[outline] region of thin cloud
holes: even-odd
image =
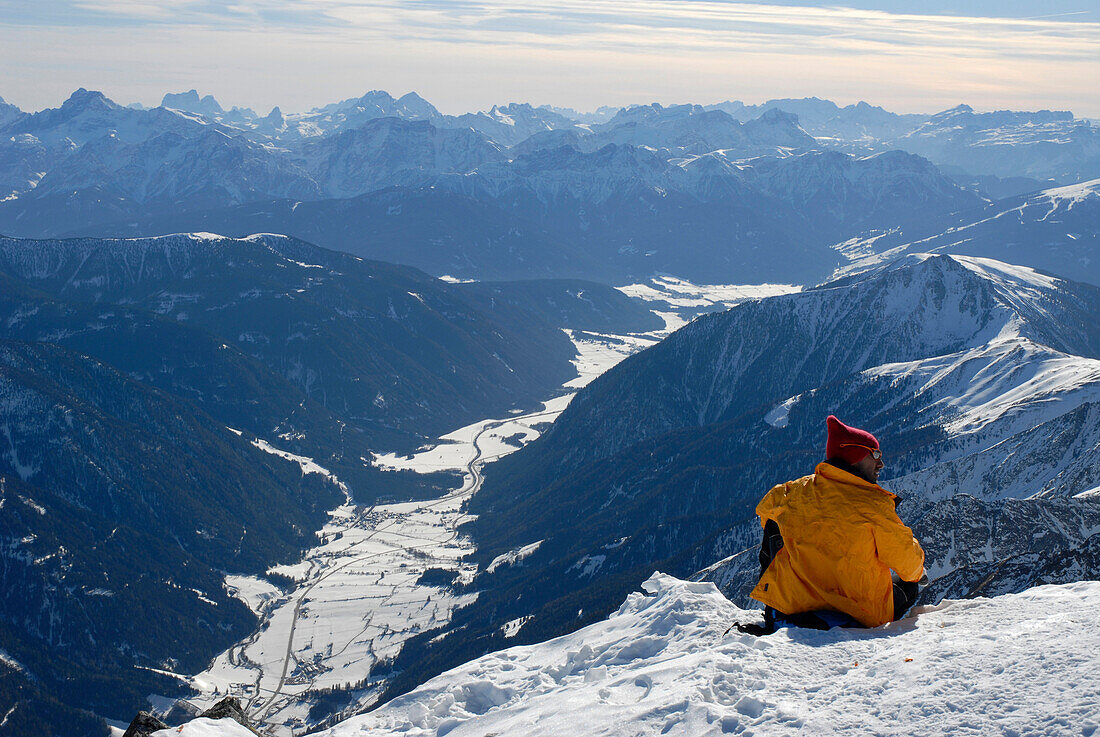
[[[538,44],[551,49],[596,42],[609,47],[649,49],[666,44],[678,49],[703,44],[716,50],[757,50],[768,47],[852,50],[851,42],[835,46],[833,38],[859,39],[866,49],[885,46],[943,51],[952,54],[1070,56],[1100,58],[1100,24],[1039,19],[1020,19],[899,14],[839,7],[815,8],[735,3],[598,0],[533,0],[521,6],[490,2],[457,4],[394,2],[352,3],[333,0],[313,0],[310,4],[320,17],[339,19],[348,32],[364,32],[376,37],[398,33],[407,38],[502,45]]]
[[[172,81],[225,94],[245,92],[243,103],[261,106],[324,101],[375,87],[415,88],[451,110],[492,105],[491,95],[575,105],[621,101],[628,96],[661,100],[681,89],[681,101],[815,94],[929,109],[945,101],[993,105],[1056,105],[1095,115],[1100,113],[1100,23],[1054,18],[996,18],[898,13],[842,7],[812,7],[698,0],[531,0],[521,5],[493,0],[450,2],[442,0],[173,0],[155,3],[138,0],[71,0],[72,12],[99,19],[94,34],[71,19],[50,23],[37,16],[6,14],[0,29],[0,60],[16,87],[0,93],[15,100],[20,89],[43,96],[49,84],[89,87],[87,76],[102,68],[104,78],[144,96]],[[112,32],[104,19],[118,22]],[[127,34],[127,24],[142,31]]]

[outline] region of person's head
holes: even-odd
[[[862,478],[872,483],[877,483],[878,476],[884,465],[881,459],[881,452],[878,440],[871,433],[846,425],[831,414],[826,420],[828,433],[827,440],[826,459],[832,461],[840,461]]]

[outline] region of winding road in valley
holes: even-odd
[[[369,667],[398,653],[406,640],[420,632],[445,626],[465,596],[425,590],[414,583],[427,567],[457,569],[473,545],[460,538],[460,526],[471,518],[464,505],[484,484],[484,466],[517,449],[502,439],[514,427],[528,437],[540,434],[532,425],[556,419],[575,392],[626,356],[655,342],[660,336],[620,336],[610,342],[572,337],[578,347],[578,379],[562,387],[567,391],[534,412],[484,421],[461,429],[439,442],[460,445],[425,449],[411,457],[386,459],[386,467],[424,473],[445,468],[465,472],[462,487],[437,499],[353,508],[345,505],[332,519],[319,546],[296,566],[295,578],[302,582],[296,590],[276,600],[267,588],[251,588],[245,595],[257,609],[263,625],[224,654],[192,680],[202,694],[193,704],[205,709],[227,693],[239,697],[257,730],[270,737],[289,737],[313,726],[308,711],[320,692],[344,688],[369,677]],[[269,447],[263,449],[298,461],[315,472],[316,464]],[[367,703],[378,681],[356,696],[358,707]]]
[[[293,665],[297,663],[294,646],[295,635],[303,609],[314,589],[335,574],[352,565],[397,551],[414,552],[434,547],[454,541],[459,535],[459,526],[470,517],[464,512],[455,518],[445,536],[433,539],[412,537],[390,529],[399,525],[398,520],[389,520],[341,553],[340,558],[347,556],[349,551],[372,542],[387,545],[387,550],[352,556],[322,573],[296,593],[292,615],[278,681],[265,697],[261,690],[263,672],[260,666],[247,658],[245,651],[259,636],[259,631],[236,648],[240,660],[260,670],[256,678],[254,695],[247,702],[246,709],[257,728],[268,734],[272,734],[284,724],[268,722],[291,700],[296,699],[301,692],[286,693],[287,677]],[[539,410],[531,413],[485,423],[471,441],[473,454],[465,465],[466,480],[460,489],[421,505],[421,509],[432,508],[445,504],[462,503],[480,489],[484,480],[482,469],[485,463],[496,460],[498,456],[487,458],[481,442],[485,434],[506,424],[518,422],[524,423],[557,414],[556,411]],[[357,513],[344,529],[349,530],[358,526],[377,508],[373,506]],[[411,538],[407,545],[377,538],[383,533],[393,536]],[[319,556],[310,560],[311,565],[325,566]]]

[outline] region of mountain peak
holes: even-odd
[[[889,305],[883,308],[884,314],[898,305],[921,305],[921,310],[926,310],[925,295],[955,295],[956,306],[944,311],[944,298],[936,296],[936,319],[941,322],[936,329],[945,335],[953,332],[960,336],[968,332],[982,341],[1011,337],[1022,337],[1060,352],[1095,358],[1100,356],[1100,338],[1092,327],[1091,312],[1100,301],[1100,290],[1090,285],[1062,280],[1029,268],[987,258],[950,254],[913,252],[857,276],[844,278],[821,285],[822,289],[845,287],[871,292],[884,287],[889,294]],[[902,309],[898,314],[898,325],[907,318]],[[959,322],[958,317],[968,313],[970,317]],[[958,332],[965,323],[970,326]]]
[[[398,105],[402,106],[414,112],[429,113],[433,116],[439,116],[439,112],[432,103],[416,94],[416,92],[406,92],[406,94],[400,96],[397,100]]]
[[[703,106],[692,104],[683,104],[664,106],[656,102],[643,105],[635,105],[622,109],[609,121],[607,125],[616,125],[622,123],[636,123],[640,122],[655,123],[697,115],[706,111]]]
[[[906,254],[883,265],[880,269],[881,273],[901,271],[910,271],[923,274],[940,274],[952,272],[962,275],[966,274],[997,286],[1007,286],[1009,292],[1018,293],[1025,289],[1039,289],[1048,290],[1056,288],[1058,280],[1040,273],[1031,268],[1010,264],[993,259],[950,254],[913,252]],[[856,280],[867,279],[872,272],[868,272]]]
[[[0,125],[3,125],[15,119],[25,115],[17,106],[6,102],[0,96]]]
[[[161,102],[162,107],[209,115],[224,113],[223,109],[211,94],[201,98],[195,88],[183,93],[166,93]]]
[[[961,104],[941,112],[939,115],[945,117],[953,115],[966,114],[972,114],[974,111],[970,105],[965,104]]]
[[[1057,278],[1044,275],[1031,268],[1007,263],[993,259],[945,253],[930,253],[912,252],[890,261],[882,267],[882,272],[909,269],[943,271],[970,272],[984,279],[1001,282],[1008,280],[1015,281],[1021,286],[1028,286],[1048,289],[1056,287]]]
[[[814,138],[803,129],[796,114],[777,108],[771,108],[759,117],[748,121],[742,124],[742,130],[751,138],[770,145],[802,149],[814,148],[816,143]]]
[[[519,112],[524,112],[531,113],[536,109],[529,103],[518,103],[514,102],[503,105],[494,105],[492,110],[507,114]]]
[[[383,101],[387,103],[392,103],[396,101],[389,93],[383,90],[370,90],[359,98],[358,99],[359,102],[376,104],[380,101]]]
[[[90,91],[83,88],[78,88],[63,104],[61,109],[72,111],[91,110],[95,109],[106,110],[114,109],[120,107],[107,98],[100,91]]]
[[[962,255],[936,255],[931,258],[949,258],[960,264],[964,268],[999,285],[1011,284],[1009,291],[1017,294],[1023,289],[1039,289],[1048,290],[1055,289],[1060,280],[1054,277],[1048,276],[1028,267],[1005,263],[994,259]]]
[[[432,104],[415,92],[408,92],[397,100],[397,104],[415,116],[433,120],[440,118],[441,114]]]
[[[797,126],[799,125],[798,115],[793,113],[787,112],[779,108],[771,108],[762,114],[757,120],[769,124],[783,124]]]

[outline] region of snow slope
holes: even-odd
[[[437,677],[374,712],[351,719],[325,733],[328,737],[471,735],[603,735],[609,737],[664,734],[819,735],[1094,735],[1100,722],[1096,696],[1100,675],[1094,654],[1100,642],[1100,631],[1093,624],[1100,597],[1100,581],[1041,587],[997,598],[951,601],[918,610],[915,616],[873,630],[783,631],[763,639],[726,631],[732,622],[756,617],[730,604],[710,583],[689,583],[658,573],[606,620],[550,642],[495,652]]]
[[[198,718],[179,728],[159,730],[153,733],[156,737],[252,737],[254,733],[229,718],[216,719]]]

